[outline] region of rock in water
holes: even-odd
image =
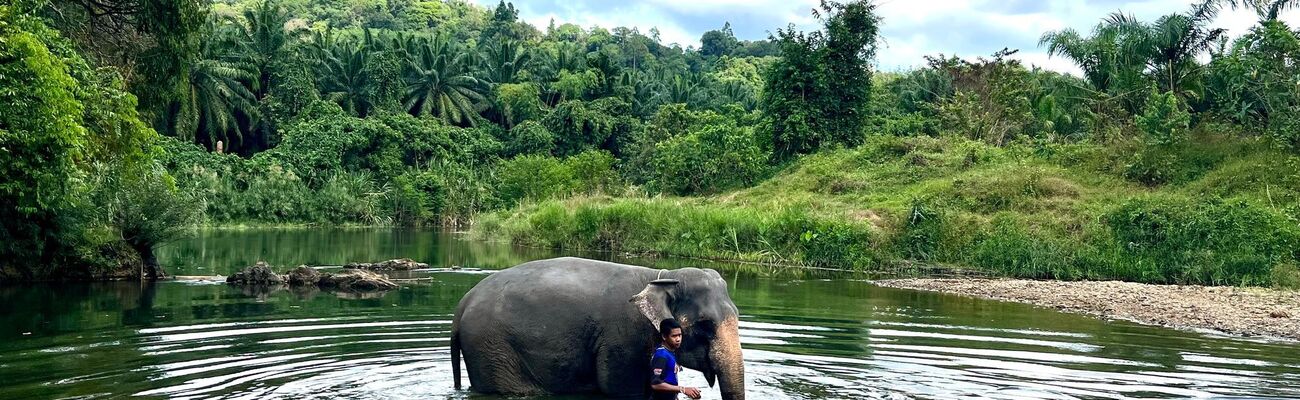
[[[380,270],[380,271],[393,270],[403,270],[424,269],[429,267],[427,263],[422,263],[406,258],[402,258],[372,263],[349,263],[344,266],[345,269]]]
[[[348,291],[362,292],[388,290],[396,289],[400,286],[390,280],[385,276],[370,271],[359,269],[349,269],[336,274],[325,274],[321,276],[318,284],[321,288]]]
[[[227,279],[227,283],[245,285],[264,285],[271,286],[284,284],[285,281],[283,277],[274,273],[270,267],[263,261],[260,261],[255,264],[231,275]]]
[[[288,283],[292,286],[316,286],[322,275],[319,271],[306,265],[302,265],[288,272],[287,277]]]

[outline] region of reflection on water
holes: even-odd
[[[266,261],[276,266],[290,267],[302,264],[315,265],[341,265],[351,262],[369,262],[399,258],[409,258],[436,266],[471,266],[496,269],[509,267],[530,260],[550,257],[556,254],[546,250],[523,248],[501,243],[467,241],[460,235],[431,230],[409,229],[329,229],[313,230],[291,229],[270,229],[266,230],[218,230],[201,232],[197,237],[159,249],[159,257],[167,262],[168,272],[178,275],[225,275],[259,261]]]
[[[1300,352],[1294,344],[1216,337],[1077,316],[1022,305],[871,286],[853,276],[832,277],[781,276],[725,268],[734,300],[742,311],[741,331],[750,399],[991,397],[995,398],[1300,397]],[[434,281],[418,282],[375,299],[343,299],[327,293],[276,292],[261,300],[220,284],[169,282],[152,285],[125,282],[58,286],[0,287],[0,398],[91,398],[133,396],[181,398],[481,398],[452,390],[447,342],[450,317],[459,298],[486,275],[428,271]],[[220,273],[263,259],[277,265],[328,264],[406,256],[440,266],[499,267],[555,254],[466,241],[432,232],[352,230],[339,232],[265,231],[224,232],[174,245],[163,252],[165,262],[185,264],[172,272],[190,275]],[[708,386],[699,373],[685,373],[685,385]],[[717,391],[706,391],[706,398],[717,398]]]

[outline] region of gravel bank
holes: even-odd
[[[990,299],[1026,303],[1096,316],[1185,329],[1190,328],[1208,329],[1236,335],[1277,337],[1300,339],[1300,292],[1253,288],[1161,285],[1112,281],[1100,282],[1077,282],[1000,279],[897,279],[875,281],[879,286],[953,293]]]

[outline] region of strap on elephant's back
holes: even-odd
[[[674,285],[680,282],[676,279],[666,278],[661,278],[663,273],[668,271],[664,269],[660,269],[656,277],[657,278],[649,283],[659,285]]]

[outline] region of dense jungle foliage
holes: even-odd
[[[455,0],[21,0],[0,7],[0,243],[0,277],[7,279],[79,279],[160,274],[151,250],[193,226],[243,224],[472,225],[476,235],[523,244],[869,269],[939,266],[1010,276],[1064,279],[1119,279],[1149,282],[1295,286],[1300,282],[1300,34],[1279,18],[1300,3],[1293,0],[1208,0],[1148,22],[1117,12],[1090,28],[1044,33],[1040,46],[1079,65],[1081,77],[1024,67],[1010,48],[981,58],[934,55],[914,71],[880,72],[872,65],[882,22],[870,1],[824,2],[816,12],[821,29],[780,28],[767,40],[737,40],[728,24],[702,35],[700,48],[663,43],[656,30],[526,24],[509,2],[486,8]],[[1237,38],[1209,23],[1226,8],[1256,10],[1259,23]]]

